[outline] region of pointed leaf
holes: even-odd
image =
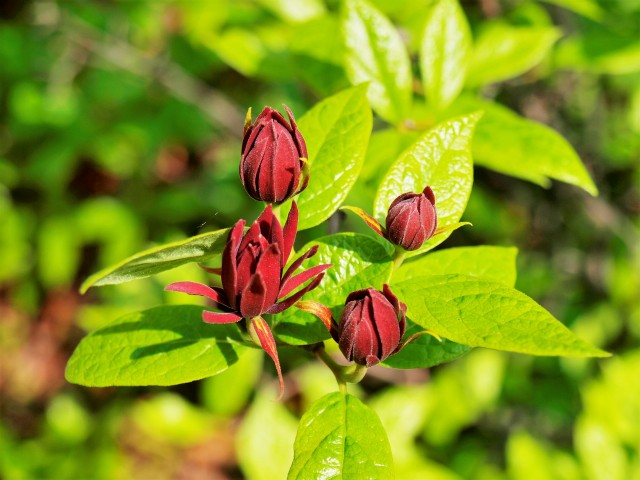
[[[440,275],[455,274],[475,276],[486,280],[503,284],[514,288],[516,280],[516,261],[517,249],[513,247],[483,246],[476,247],[462,247],[440,250],[413,260],[405,262],[393,274],[393,285],[400,282],[427,275]]]
[[[288,480],[304,480],[313,478],[372,479],[381,480],[394,478],[394,472],[390,446],[382,423],[375,413],[354,396],[337,392],[326,395],[316,402],[302,417],[294,445],[294,458],[288,476]]]
[[[358,86],[343,91],[320,102],[299,119],[298,125],[306,141],[309,153],[310,173],[309,185],[298,197],[297,201],[300,212],[298,230],[304,230],[320,224],[331,216],[340,206],[353,186],[361,171],[372,127],[372,114],[366,98],[366,86]]]
[[[69,360],[66,370],[66,377],[69,382],[93,387],[122,386],[173,385],[193,381],[220,373],[238,360],[239,356],[248,348],[241,344],[242,340],[237,325],[209,325],[202,321],[203,308],[189,305],[158,307],[126,315],[107,326],[92,332],[82,340]]]
[[[476,39],[467,74],[467,86],[480,86],[513,78],[526,72],[541,62],[561,35],[560,29],[545,26],[525,27],[516,27],[501,22],[487,23]]]
[[[470,194],[473,181],[473,165],[470,149],[471,141],[475,125],[481,117],[481,113],[474,113],[443,122],[424,134],[394,162],[382,180],[377,192],[374,207],[374,216],[379,222],[384,223],[389,205],[400,194],[408,192],[421,192],[428,184],[434,190],[438,219],[438,226],[442,228],[458,222],[463,213]],[[440,237],[438,243],[448,238],[447,234]]]
[[[466,345],[538,355],[593,357],[604,357],[610,355],[579,338],[541,306],[523,293],[499,283],[492,282],[476,277],[461,275],[434,275],[420,277],[397,283],[393,288],[398,297],[407,304],[409,316],[414,322],[444,338]]]
[[[471,50],[472,42],[470,29],[464,13],[457,0],[439,0],[431,9],[428,15],[423,34],[420,52],[420,65],[425,94],[429,103],[440,109],[446,107],[458,96],[464,85],[468,59]]]
[[[548,187],[551,179],[559,180],[582,188],[593,196],[597,195],[598,191],[577,153],[568,141],[555,131],[545,125],[519,116],[507,108],[495,103],[469,97],[464,97],[452,107],[457,114],[481,109],[485,112],[476,129],[472,143],[472,147],[475,163],[502,173],[520,178]]]
[[[393,124],[398,124],[406,118],[411,104],[412,94],[412,76],[408,52],[397,30],[384,15],[365,0],[345,0],[342,20],[342,31],[346,45],[345,68],[349,79],[354,85],[369,81],[368,92],[369,102],[378,115]]]
[[[195,236],[182,241],[172,243],[152,248],[136,254],[111,267],[102,270],[90,276],[82,285],[80,290],[84,294],[91,286],[113,285],[147,277],[182,265],[191,262],[205,262],[222,252],[225,246],[229,229],[224,229]]]

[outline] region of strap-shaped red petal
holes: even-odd
[[[384,238],[384,230],[381,224],[377,220],[362,209],[357,207],[345,206],[340,208],[342,209],[351,211],[356,214],[362,219],[363,219],[368,226],[376,233]]]
[[[278,298],[283,298],[296,288],[312,278],[328,269],[333,264],[323,264],[308,269],[304,271],[299,274],[289,278],[282,286],[279,293]]]
[[[321,281],[324,275],[324,271],[317,276],[305,287],[284,300],[280,302],[275,304],[264,313],[274,314],[279,313],[289,308],[293,305],[309,291],[317,287]]]
[[[257,316],[251,319],[250,326],[253,330],[258,338],[262,347],[265,351],[272,359],[276,368],[280,385],[280,393],[279,398],[281,398],[284,392],[284,383],[280,364],[275,340],[267,323],[262,317]]]
[[[296,202],[292,201],[291,207],[287,219],[283,228],[284,245],[284,249],[282,252],[282,266],[284,267],[291,253],[294,244],[297,231],[298,221],[298,208]]]
[[[216,324],[222,324],[233,323],[237,322],[242,319],[242,317],[233,312],[224,313],[208,311],[204,310],[203,313],[203,320],[205,323]]]
[[[186,293],[192,295],[198,295],[207,297],[218,303],[227,304],[226,298],[219,292],[208,286],[196,282],[186,281],[176,282],[166,286],[164,290]]]
[[[317,253],[318,249],[318,245],[314,245],[290,265],[282,279],[282,284],[284,284],[306,259],[313,257]]]
[[[209,273],[214,274],[220,276],[222,273],[222,268],[220,267],[210,267],[200,264],[198,264],[199,268]]]
[[[332,316],[331,310],[324,305],[318,302],[311,300],[302,300],[295,303],[295,307],[306,312],[314,315],[320,319],[325,325],[333,337],[333,331],[336,327],[336,323]]]
[[[281,255],[279,246],[273,242],[261,255],[256,266],[256,275],[260,275],[265,285],[264,308],[268,308],[276,302],[280,289],[282,271],[281,266]]]
[[[239,244],[241,240],[245,224],[245,221],[241,219],[234,226],[229,235],[222,257],[222,272],[221,279],[224,290],[232,308],[236,308],[237,281],[237,273],[236,258]]]
[[[262,277],[259,273],[255,273],[250,279],[248,283],[240,295],[240,300],[239,311],[244,318],[251,318],[257,316],[263,313],[265,309],[266,286]]]

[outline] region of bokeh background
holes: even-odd
[[[336,25],[338,0],[100,0],[39,1],[9,0],[0,3],[0,477],[7,479],[284,479],[290,460],[298,418],[316,397],[336,388],[328,370],[281,353],[287,377],[286,401],[275,402],[273,375],[258,353],[218,377],[171,388],[82,388],[64,380],[65,363],[78,341],[88,332],[123,314],[163,303],[182,303],[185,298],[161,291],[164,285],[178,279],[207,280],[198,267],[188,266],[141,281],[91,290],[82,297],[77,289],[86,276],[148,246],[231,225],[238,217],[253,219],[260,208],[243,193],[237,172],[245,108],[286,103],[299,115],[321,99],[348,86],[341,63],[341,44]],[[640,0],[482,0],[461,2],[474,29],[497,19],[516,25],[557,25],[564,35],[539,66],[522,77],[485,88],[482,94],[561,132],[578,151],[601,192],[596,199],[574,187],[556,183],[547,189],[479,168],[465,219],[475,226],[456,231],[442,247],[483,244],[518,246],[519,288],[540,302],[579,335],[616,355],[606,360],[539,358],[478,349],[460,360],[428,371],[373,370],[358,390],[378,412],[388,430],[400,479],[640,479]],[[428,0],[374,1],[401,29],[410,46],[427,10]],[[311,237],[336,228],[365,231],[358,222],[340,216],[306,234]]]

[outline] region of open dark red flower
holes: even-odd
[[[245,189],[250,196],[257,200],[275,203],[280,203],[295,195],[305,189],[308,183],[308,176],[306,171],[307,149],[304,139],[298,129],[291,110],[285,105],[285,109],[289,119],[289,124],[279,112],[269,107],[265,107],[252,125],[250,110],[247,116],[247,121],[245,125],[240,168],[240,176]]]
[[[239,220],[229,233],[227,243],[222,255],[222,266],[220,270],[222,288],[187,281],[170,284],[164,289],[196,295],[206,296],[214,301],[221,312],[203,311],[203,320],[208,323],[233,323],[245,318],[249,320],[249,330],[257,336],[262,346],[275,362],[282,383],[280,367],[274,340],[268,325],[261,315],[279,313],[292,306],[308,292],[319,285],[329,264],[322,264],[296,274],[296,271],[306,259],[316,254],[317,246],[311,248],[292,263],[286,271],[283,271],[293,247],[297,230],[298,212],[296,203],[292,201],[292,206],[283,229],[269,204],[245,234],[245,220]]]
[[[339,345],[340,349],[348,360],[369,367],[377,364],[402,348],[400,343],[406,329],[406,305],[398,300],[386,283],[381,291],[371,288],[355,291],[348,295],[338,327],[330,330],[334,339]]]

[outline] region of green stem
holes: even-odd
[[[357,364],[345,366],[339,364],[327,353],[323,344],[319,344],[318,348],[315,349],[315,353],[321,361],[327,365],[334,375],[342,393],[346,393],[346,383],[357,383],[361,381],[365,375],[367,370],[366,366]]]
[[[395,271],[401,266],[403,262],[406,257],[407,252],[400,247],[396,247],[394,255],[392,267],[386,282],[387,284],[391,283],[392,276]]]

